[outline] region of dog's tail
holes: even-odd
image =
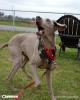
[[[6,48],[4,47],[8,47],[8,43],[6,43],[2,45],[1,44],[0,49]]]

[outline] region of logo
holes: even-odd
[[[19,96],[17,95],[1,95],[0,98],[5,99],[12,98],[16,100],[19,100]]]

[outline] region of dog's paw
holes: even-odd
[[[55,96],[53,96],[51,100],[57,100]]]
[[[34,87],[39,88],[41,86],[40,81],[36,82],[35,81]]]

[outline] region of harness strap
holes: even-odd
[[[24,85],[22,88],[18,93],[18,99],[16,99],[14,100],[19,100],[19,97],[24,96],[24,89],[31,88],[35,83],[35,81],[34,81],[29,84]],[[46,71],[42,74],[42,78],[43,78],[47,71]]]

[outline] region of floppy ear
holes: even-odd
[[[34,18],[32,18],[31,22],[34,24],[36,24],[36,19]]]
[[[67,25],[66,24],[62,24],[55,22],[54,21],[54,26],[56,30],[60,31],[64,31],[67,27]]]

